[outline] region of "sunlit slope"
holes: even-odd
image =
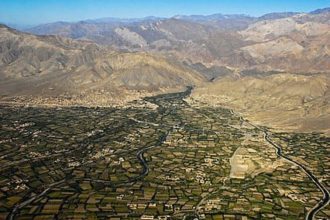
[[[195,90],[192,95],[193,100],[197,100],[212,105],[224,105],[232,108],[242,113],[251,120],[262,124],[271,127],[304,131],[317,131],[330,132],[330,79],[328,75],[306,75],[284,74],[278,74],[264,77],[253,77],[249,76],[237,78],[229,77],[219,80],[211,84],[207,84],[203,87]]]
[[[120,96],[131,90],[142,90],[152,92],[163,91],[167,89],[175,89],[183,88],[188,85],[197,85],[205,79],[196,72],[173,61],[169,61],[159,56],[149,55],[143,52],[137,53],[128,53],[118,52],[112,49],[105,47],[100,47],[94,43],[83,41],[77,41],[64,38],[51,36],[36,36],[15,31],[5,26],[0,26],[0,70],[1,84],[0,88],[2,97],[20,96],[24,95],[41,96],[61,96],[84,95],[88,94],[112,92],[113,98],[125,98]]]

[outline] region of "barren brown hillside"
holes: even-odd
[[[221,79],[215,82],[196,89],[193,93],[190,101],[196,101],[215,106],[227,106],[241,113],[252,121],[267,126],[284,130],[305,131],[318,131],[330,133],[330,80],[329,75],[307,75],[285,74],[280,74],[262,77],[253,77],[249,76],[238,78],[229,77]]]
[[[1,25],[0,30],[0,89],[2,100],[9,101],[15,99],[21,101],[25,99],[31,101],[36,99],[40,102],[45,99],[54,103],[58,98],[68,103],[75,102],[84,104],[100,102],[110,104],[119,102],[124,103],[126,99],[131,100],[145,94],[176,89],[181,89],[188,85],[195,85],[205,80],[204,77],[178,63],[170,62],[159,56],[153,56],[142,52],[138,53],[122,53],[106,47],[101,47],[92,42],[70,40],[62,37],[46,36],[36,36],[16,31]]]

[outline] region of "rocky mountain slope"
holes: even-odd
[[[321,131],[330,134],[330,98],[329,94],[330,82],[330,13],[327,8],[309,13],[273,13],[257,18],[240,15],[226,16],[222,15],[200,16],[177,16],[171,19],[149,18],[138,20],[127,20],[105,19],[72,23],[59,23],[40,26],[29,30],[42,36],[21,33],[4,26],[0,26],[0,92],[2,101],[20,101],[40,103],[49,103],[103,105],[126,102],[147,95],[181,89],[188,85],[196,85],[190,103],[204,103],[208,105],[223,105],[235,109],[254,122],[274,128],[299,131]],[[53,36],[44,36],[44,34],[53,34]]]
[[[208,63],[216,60],[230,53],[237,48],[243,45],[242,44],[238,34],[221,30],[210,25],[206,25],[191,21],[172,18],[163,20],[153,21],[146,21],[121,25],[110,23],[90,23],[84,22],[65,24],[50,24],[41,26],[28,30],[29,32],[40,35],[49,34],[78,39],[89,39],[99,44],[110,45],[119,49],[131,51],[141,51],[156,52],[164,54],[168,56],[174,56],[183,60],[192,60],[194,63],[199,62]]]
[[[330,61],[330,13],[323,13],[321,14],[314,15],[308,14],[300,14],[286,18],[258,22],[250,26],[245,30],[240,33],[244,39],[254,42],[253,43],[240,49],[242,51],[252,57],[255,62],[250,66],[262,69],[270,69],[287,70],[297,72],[325,72],[329,71]]]
[[[246,117],[255,123],[283,130],[304,131],[302,132],[321,131],[330,134],[330,76],[327,74],[310,74],[308,75],[283,73],[281,74],[274,74],[266,76],[260,76],[225,77],[214,82],[206,84],[202,87],[198,88],[194,91],[190,100],[191,103],[200,102],[213,106],[227,106],[241,113]]]
[[[329,10],[324,9],[308,13],[297,13],[291,12],[267,14],[258,18],[241,15],[224,15],[218,14],[207,16],[178,16],[168,19],[146,19],[138,21],[123,23],[119,23],[112,20],[95,21],[72,23],[59,23],[44,25],[27,30],[32,33],[39,34],[52,34],[79,39],[88,39],[101,44],[110,45],[119,49],[131,51],[144,51],[158,53],[192,65],[200,63],[206,67],[227,68],[238,70],[256,69],[264,71],[274,70],[296,72],[329,72],[329,56],[330,28],[329,24],[330,16]]]
[[[74,96],[77,100],[81,97],[88,97],[92,100],[94,95],[102,99],[108,99],[109,103],[125,100],[126,96],[137,96],[141,93],[146,93],[157,92],[169,89],[181,89],[188,85],[195,85],[205,80],[203,76],[180,64],[165,59],[159,56],[153,56],[142,52],[130,53],[118,52],[112,49],[98,46],[94,43],[85,41],[78,41],[60,37],[52,36],[36,36],[19,32],[11,29],[5,26],[0,26],[0,93],[3,100],[12,100],[13,97],[20,97],[23,99],[29,97],[48,98],[61,97],[61,99],[70,99]],[[141,91],[136,93],[129,90]]]

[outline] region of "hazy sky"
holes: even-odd
[[[106,17],[132,18],[150,16],[168,17],[180,14],[190,15],[191,14],[212,14],[216,13],[231,14],[247,14],[257,16],[270,12],[291,11],[308,12],[319,8],[330,7],[330,0],[0,0],[0,22],[16,24],[34,24],[47,23],[57,21],[74,21]]]

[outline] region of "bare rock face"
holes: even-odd
[[[329,51],[330,45],[330,26],[329,22],[330,17],[330,13],[313,15],[309,14],[298,14],[291,17],[281,19],[261,21],[251,25],[247,29],[240,32],[243,38],[254,43],[239,49],[254,59],[255,63],[251,67],[259,69],[268,69],[296,72],[329,72],[329,63],[330,55]]]
[[[142,48],[143,47],[147,46],[148,43],[147,42],[144,38],[137,33],[133,32],[126,28],[116,28],[114,31],[118,36],[128,43],[133,46],[135,46],[135,45]]]
[[[36,36],[15,31],[5,26],[0,26],[0,91],[2,95],[2,99],[10,100],[14,97],[36,97],[40,100],[44,97],[60,97],[63,99],[74,97],[77,99],[84,99],[81,97],[101,97],[99,94],[109,94],[109,103],[116,99],[124,100],[127,95],[134,96],[127,91],[131,91],[136,94],[136,91],[157,92],[169,89],[180,89],[190,85],[195,85],[205,80],[203,76],[186,67],[177,63],[169,61],[159,56],[154,56],[143,53],[121,53],[109,48],[99,46],[94,43],[85,41],[77,41],[60,37],[50,36]],[[103,95],[102,100],[108,96]]]
[[[223,67],[244,70],[250,69],[298,72],[329,72],[329,62],[330,22],[330,14],[328,10],[320,10],[312,13],[272,13],[257,18],[241,15],[224,15],[218,14],[207,16],[178,16],[168,19],[146,19],[134,22],[122,23],[111,20],[102,22],[98,21],[71,23],[57,23],[39,26],[28,30],[33,33],[40,34],[52,34],[79,39],[88,39],[100,44],[109,45],[130,51],[144,51],[158,53],[184,62],[201,63],[208,67]]]

